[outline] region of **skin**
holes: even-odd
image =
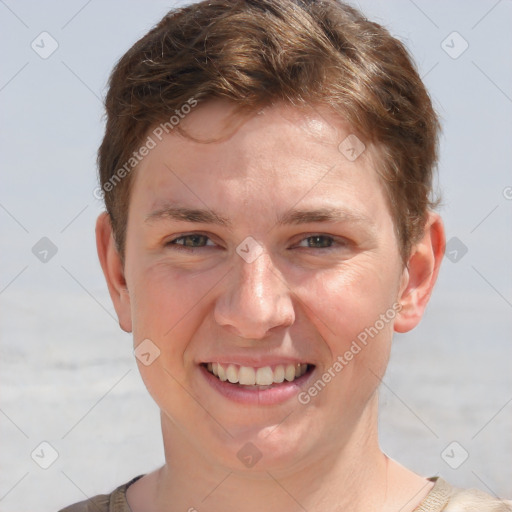
[[[444,250],[444,232],[440,216],[430,212],[423,239],[413,248],[407,266],[403,265],[385,192],[372,159],[375,152],[371,145],[352,163],[337,148],[352,131],[340,118],[323,109],[302,110],[278,104],[245,118],[235,115],[231,104],[218,100],[200,105],[180,124],[196,141],[174,133],[165,136],[136,169],[130,202],[124,265],[114,245],[108,214],[99,215],[97,226],[98,253],[121,327],[133,334],[135,348],[147,338],[159,348],[160,356],[147,366],[138,362],[141,376],[160,409],[166,464],[129,487],[127,497],[133,512],[180,510],[237,511],[330,510],[413,510],[433,485],[389,458],[379,448],[377,428],[377,389],[388,363],[393,331],[405,332],[418,325],[434,285]],[[395,304],[401,311],[305,406],[294,397],[277,405],[238,404],[211,388],[198,363],[246,356],[254,359],[290,357],[316,366],[308,382],[318,380],[366,327],[370,326]],[[230,222],[230,226],[176,220],[156,213],[175,204],[196,209],[210,209]],[[290,209],[309,210],[330,207],[344,211],[343,218],[333,222],[316,221],[305,224],[277,224],[277,219]],[[235,250],[250,235],[264,250],[256,260],[248,264]],[[251,469],[244,466],[236,455],[247,442],[252,442],[263,456]],[[218,142],[203,143],[196,140],[220,137]],[[178,238],[188,234],[203,235],[196,238]]]

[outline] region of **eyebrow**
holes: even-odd
[[[303,210],[293,209],[289,210],[279,217],[277,224],[280,225],[297,225],[311,223],[333,223],[348,222],[374,224],[371,220],[363,214],[330,207],[325,207],[309,210]]]
[[[278,218],[276,224],[281,226],[288,225],[298,225],[312,223],[333,223],[350,222],[358,224],[366,224],[373,227],[374,223],[370,218],[360,213],[329,207],[324,207],[308,210],[301,210],[293,208],[287,211]],[[146,223],[152,223],[156,221],[170,220],[219,225],[231,229],[232,223],[228,219],[209,209],[199,209],[180,206],[168,205],[154,211],[147,216],[145,220]]]
[[[210,209],[199,209],[168,205],[154,211],[147,216],[145,220],[146,223],[151,223],[155,221],[160,221],[168,219],[178,221],[182,221],[196,223],[214,224],[229,228],[231,227],[231,222]]]

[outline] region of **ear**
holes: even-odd
[[[110,218],[107,212],[103,212],[98,218],[96,224],[96,240],[97,250],[100,262],[107,284],[110,295],[119,320],[119,324],[122,329],[127,332],[132,332],[132,327],[130,297],[124,275],[124,270],[122,261],[115,244]]]
[[[401,333],[410,331],[419,324],[429,300],[438,275],[445,248],[445,235],[441,217],[437,214],[430,211],[425,227],[423,237],[413,248],[403,275],[403,281],[398,299],[402,307],[395,320],[394,327],[395,331]]]

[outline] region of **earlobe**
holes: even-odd
[[[98,255],[112,301],[118,317],[120,327],[127,332],[132,332],[131,310],[130,298],[124,274],[123,262],[117,250],[111,226],[110,217],[107,212],[103,212],[98,218],[96,224],[96,242]]]
[[[409,257],[407,269],[404,270],[404,281],[399,298],[402,308],[396,318],[394,328],[396,332],[408,332],[419,324],[431,295],[435,283],[437,279],[445,248],[445,235],[441,217],[437,214],[430,211],[425,227],[423,238],[413,248]]]

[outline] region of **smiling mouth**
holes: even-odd
[[[257,368],[243,366],[232,364],[222,364],[214,362],[212,363],[205,363],[202,365],[210,373],[223,382],[228,382],[234,385],[247,388],[255,387],[261,390],[276,385],[294,381],[313,370],[314,366],[307,363],[285,364],[277,365],[274,367],[268,366]]]

